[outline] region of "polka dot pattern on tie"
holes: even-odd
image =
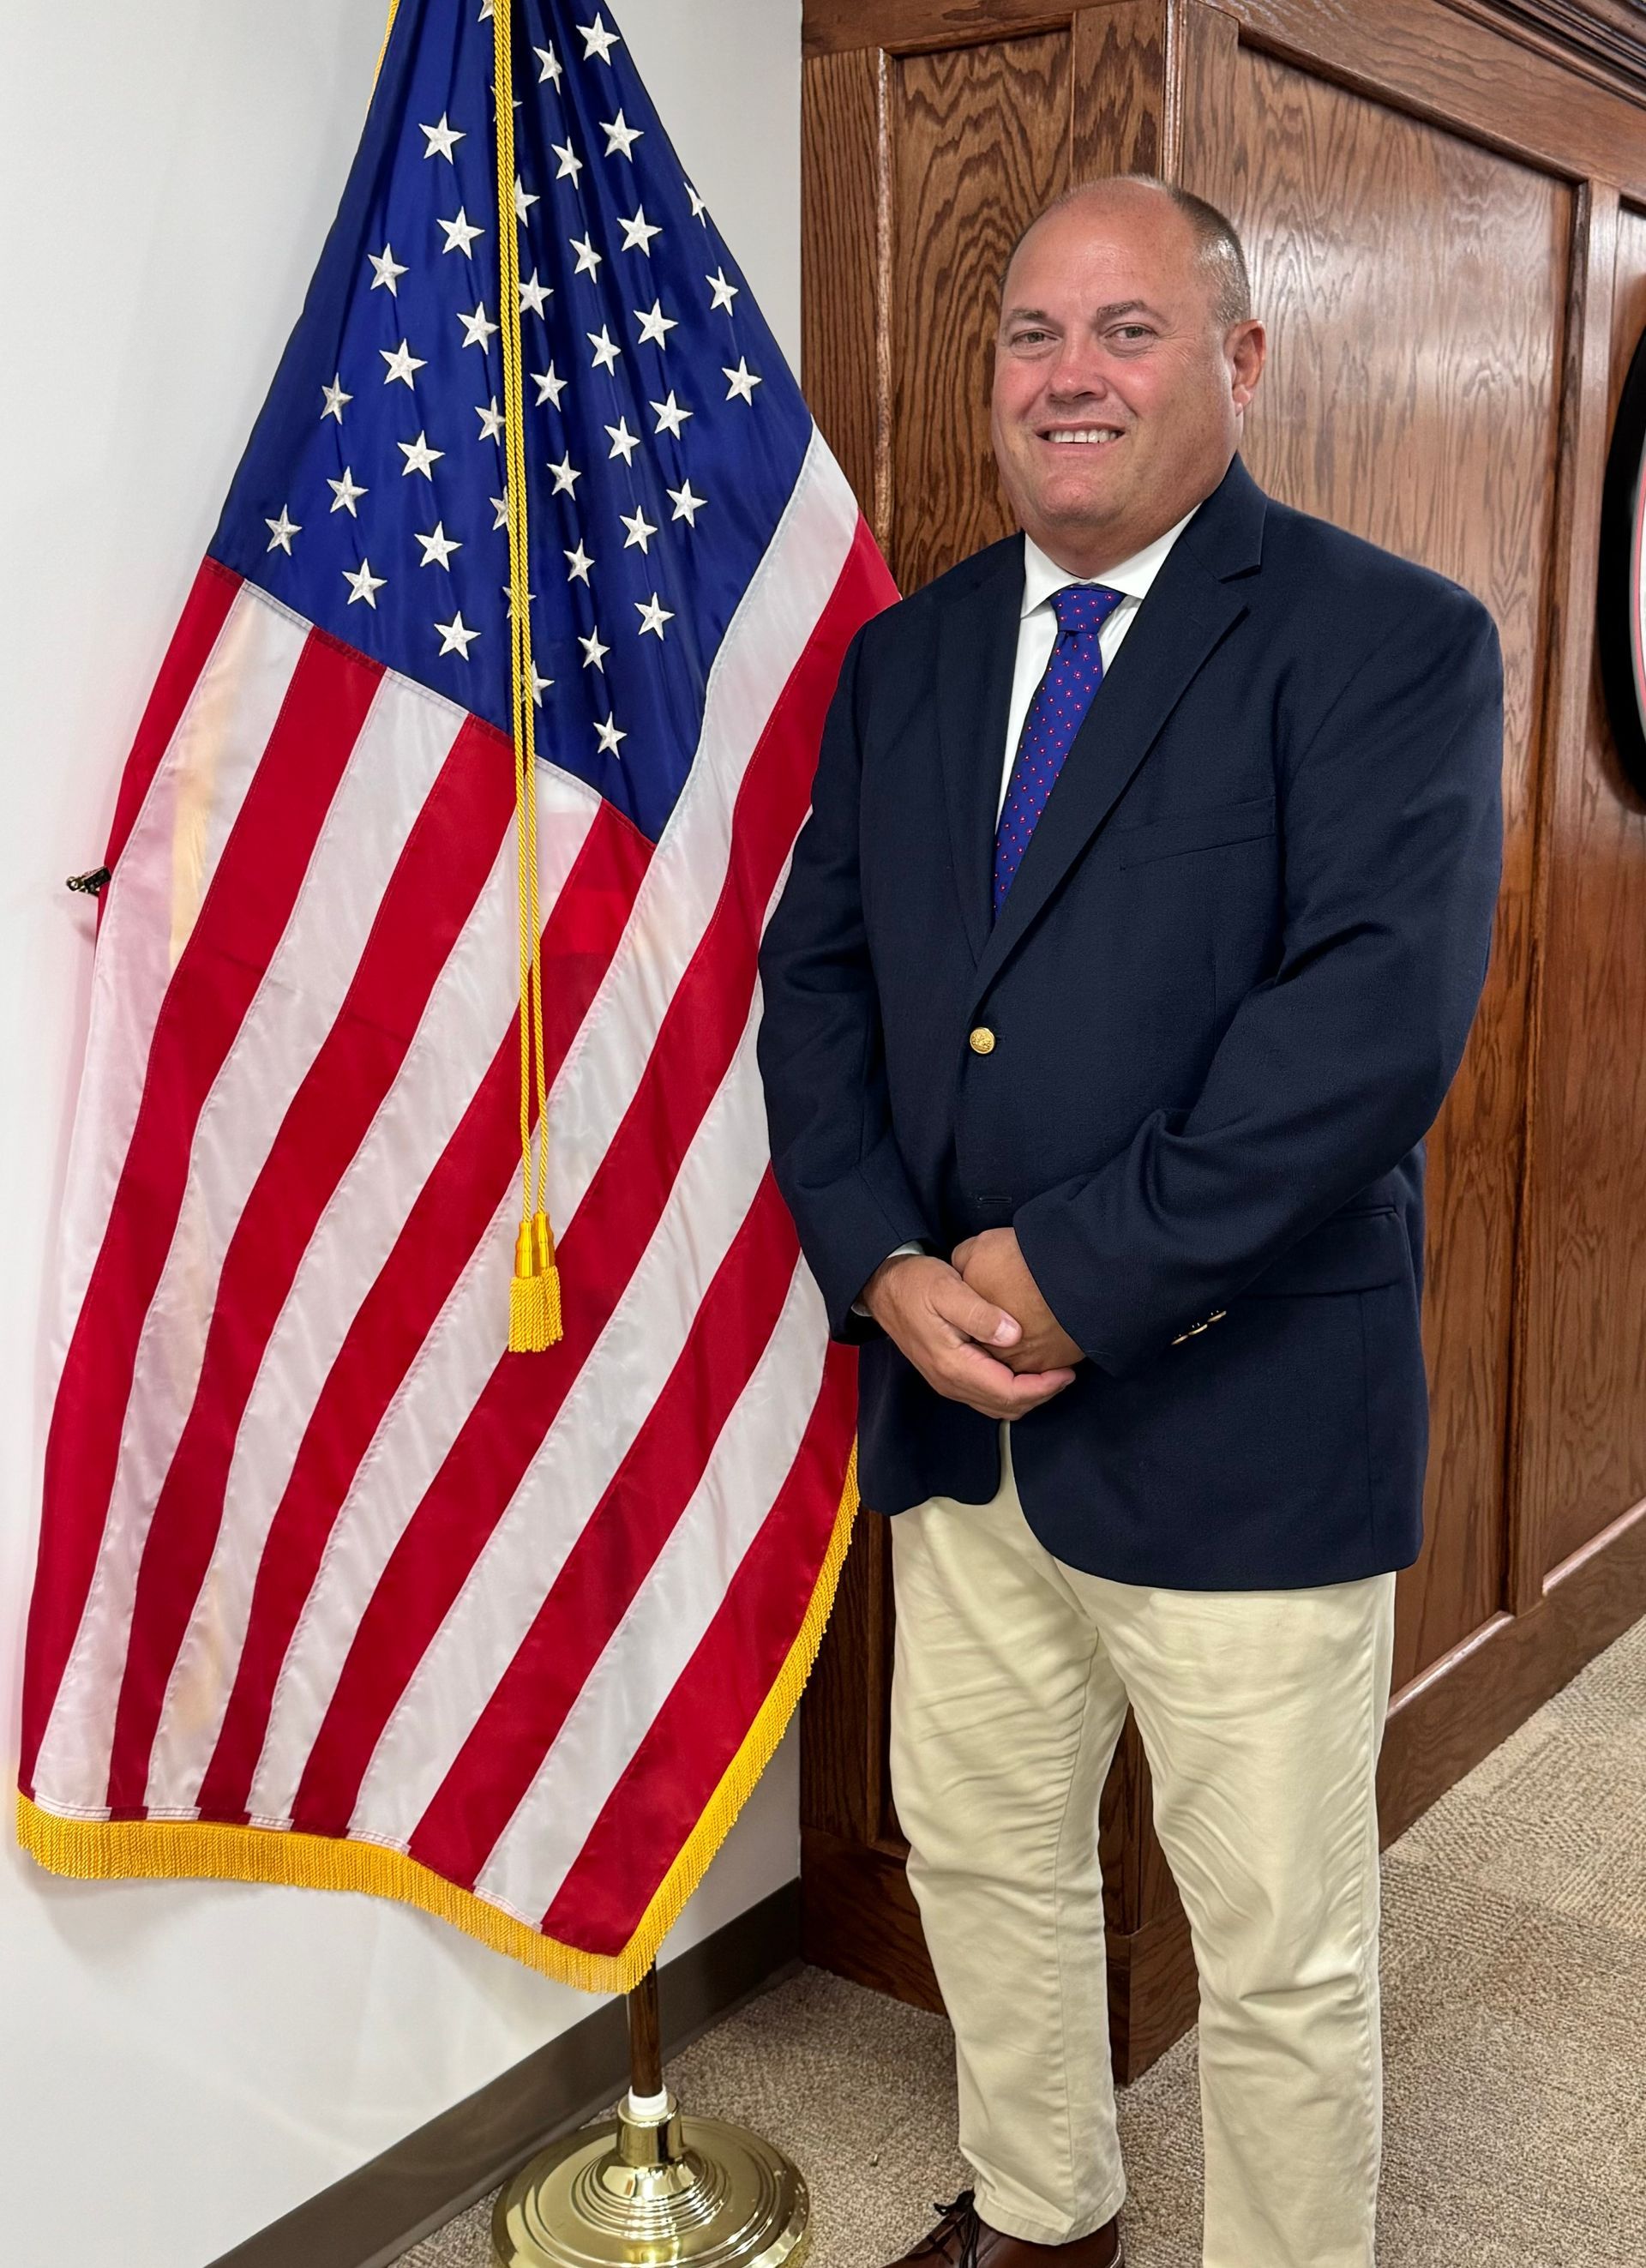
[[[1051,597],[1059,628],[1047,668],[1030,703],[997,828],[993,882],[993,908],[996,917],[1060,771],[1104,675],[1099,631],[1126,594],[1100,584],[1067,585]]]

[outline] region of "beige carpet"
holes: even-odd
[[[1379,2268],[1646,2268],[1646,1622],[1613,1646],[1385,1852],[1383,1859],[1385,2117]],[[743,2120],[782,2144],[806,2172],[814,2201],[814,2268],[870,2268],[895,2256],[968,2177],[955,2148],[953,2088],[947,2027],[938,2020],[809,1969],[720,2026],[669,2066],[669,2080],[688,2110]],[[1121,2128],[1130,2188],[1123,2218],[1130,2268],[1198,2268],[1201,2144],[1193,2033],[1121,2096]],[[489,2268],[489,2204],[475,2208],[405,2255],[402,2268]]]

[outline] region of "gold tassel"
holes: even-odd
[[[537,1280],[541,1287],[541,1325],[544,1336],[540,1344],[545,1348],[560,1341],[563,1335],[560,1283],[551,1225],[546,1212],[540,1211],[533,1215],[533,1246]]]
[[[543,1278],[539,1271],[539,1246],[532,1222],[523,1223],[516,1242],[514,1270],[511,1286],[508,1348],[511,1352],[542,1351],[549,1343],[547,1332]]]

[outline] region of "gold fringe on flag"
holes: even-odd
[[[21,1847],[49,1872],[77,1880],[206,1878],[362,1892],[415,1906],[553,1979],[593,1992],[626,1992],[640,1982],[777,1747],[812,1668],[833,1603],[858,1506],[855,1443],[835,1521],[805,1618],[777,1677],[694,1830],[665,1877],[628,1944],[616,1955],[592,1954],[547,1937],[493,1904],[452,1884],[400,1852],[369,1843],[260,1827],[162,1820],[127,1822],[72,1818],[46,1811],[19,1793],[17,1803],[17,1836]]]

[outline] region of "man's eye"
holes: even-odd
[[[1114,335],[1125,336],[1131,338],[1146,338],[1151,336],[1152,333],[1148,326],[1137,324],[1118,326]]]
[[[1014,335],[1014,343],[1028,343],[1047,338],[1051,335],[1043,330],[1020,331]]]

